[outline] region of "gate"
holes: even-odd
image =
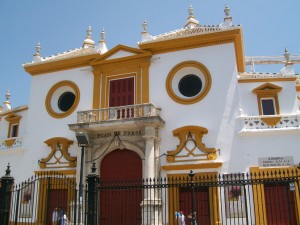
[[[85,213],[82,213],[82,221],[78,221],[78,210],[79,206],[84,207],[84,198],[80,203],[78,196],[79,193],[75,182],[75,178],[64,175],[58,172],[49,171],[47,172],[43,172],[30,178],[28,180],[16,185],[13,185],[13,180],[9,174],[1,178],[3,184],[3,179],[10,177],[12,181],[9,187],[4,190],[1,184],[1,191],[0,202],[1,206],[0,211],[0,224],[7,225],[9,224],[14,225],[25,225],[29,224],[50,225],[59,224],[58,222],[62,220],[66,220],[71,224],[84,224],[86,219]],[[8,200],[3,203],[2,196],[6,196]],[[84,191],[84,195],[86,198],[86,192]]]
[[[56,216],[64,212],[68,218],[70,225],[105,225],[109,224],[120,225],[126,224],[139,225],[175,225],[184,220],[186,225],[214,225],[218,224],[235,225],[289,225],[300,224],[300,182],[297,168],[282,169],[277,171],[262,173],[215,174],[194,174],[191,170],[191,174],[182,174],[178,177],[174,176],[163,178],[131,180],[116,180],[102,181],[93,166],[92,171],[87,177],[87,186],[84,190],[82,201],[78,201],[78,193],[74,178],[67,177],[58,173],[45,173],[37,175],[18,185],[13,186],[13,179],[10,175],[9,166],[5,175],[0,180],[0,225],[27,225],[31,224],[46,225],[54,225]],[[110,203],[101,206],[106,196],[110,196]],[[105,213],[105,220],[100,220],[101,213]],[[106,212],[99,210],[106,206]],[[77,215],[82,212],[81,216]]]

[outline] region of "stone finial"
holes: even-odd
[[[146,18],[142,24],[144,34],[145,33],[147,33],[148,24],[147,23]]]
[[[104,30],[104,28],[103,28],[100,35],[100,40],[95,48],[96,52],[101,53],[99,54],[103,54],[107,52],[108,50],[106,44],[105,38],[106,34]]]
[[[41,45],[40,47],[40,42],[38,42],[36,48],[36,55],[40,55]]]
[[[291,63],[290,58],[290,54],[285,46],[285,51],[284,55],[286,62],[287,63]]]
[[[290,59],[291,54],[288,52],[287,48],[285,48],[284,59],[285,57],[286,62],[284,67],[280,70],[280,74],[283,75],[293,75],[295,74],[294,70],[293,63]]]
[[[10,101],[9,100],[11,96],[10,91],[8,89],[5,96],[6,96],[6,101]]]
[[[190,5],[188,9],[189,17],[194,17],[194,11],[192,5]]]
[[[3,103],[4,105],[3,110],[5,111],[6,110],[10,110],[11,108],[11,104],[9,100],[10,100],[11,95],[9,90],[8,89],[5,95],[6,99],[7,100]]]
[[[142,42],[145,41],[152,40],[153,38],[148,32],[148,24],[146,20],[146,18],[142,24],[143,31],[141,32],[142,36]]]
[[[230,9],[228,5],[226,3],[224,11],[226,17],[230,17]]]
[[[38,42],[36,48],[36,52],[33,56],[33,62],[41,62],[42,60],[42,58],[40,54],[41,50],[41,47],[40,42]]]
[[[91,36],[92,34],[92,29],[90,25],[86,31],[87,35],[86,38],[83,43],[83,48],[95,47],[94,46],[94,41],[93,41]]]
[[[230,9],[228,5],[226,3],[224,11],[225,15],[224,22],[219,25],[221,29],[227,29],[231,27],[232,25],[232,17],[230,15]]]
[[[100,35],[101,37],[101,41],[104,41],[105,40],[106,32],[105,34],[104,28],[103,28]]]
[[[199,21],[195,19],[194,12],[194,10],[191,4],[188,9],[189,16],[186,23],[184,27],[190,29],[190,28],[194,28],[198,26],[199,26]]]

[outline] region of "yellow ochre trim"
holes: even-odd
[[[44,142],[46,144],[51,148],[51,151],[49,155],[45,158],[41,158],[40,162],[39,163],[40,168],[48,168],[46,167],[53,168],[61,168],[72,167],[76,167],[77,163],[77,157],[74,157],[70,156],[69,151],[68,153],[69,146],[73,144],[73,141],[66,138],[60,137],[55,137],[50,139],[49,139]],[[58,149],[57,150],[57,145],[59,145],[61,153],[61,158],[63,157],[68,161],[66,162],[61,162],[60,159],[56,158],[55,154]],[[53,162],[50,163],[51,158]]]
[[[258,79],[260,78],[254,79],[240,79],[239,78],[238,83],[250,83],[267,82],[273,82],[290,81],[294,81],[298,78],[291,78],[281,77],[283,78],[277,77],[273,77],[275,78],[268,78]]]
[[[219,192],[217,187],[209,187],[208,190],[210,212],[210,224],[219,224],[220,222],[219,202]],[[175,216],[175,212],[182,210],[178,207],[180,206],[179,199],[180,188],[177,185],[176,187],[172,187],[168,188],[168,197],[169,203],[168,201],[169,215],[169,224],[177,224]],[[214,179],[207,179],[210,178],[217,178],[217,172],[206,172],[204,173],[195,173],[196,178],[197,177],[201,177],[201,181],[205,182],[213,181],[217,181]],[[180,183],[180,182],[187,181],[187,179],[189,179],[187,174],[167,174],[168,180],[169,180]]]
[[[0,117],[6,116],[13,113],[16,113],[28,110],[28,106],[24,107],[25,108],[21,107],[23,108],[12,109],[7,112],[7,111],[0,113]]]
[[[118,58],[117,59],[107,60],[109,62],[94,62],[94,82],[93,105],[93,109],[102,108],[107,108],[109,105],[109,82],[114,79],[124,79],[130,77],[134,77],[135,95],[134,100],[135,104],[149,103],[149,68],[150,64],[149,62],[150,56],[144,57],[144,54],[142,59],[136,56],[133,60],[132,55],[124,58],[130,58],[130,60],[125,61]]]
[[[4,141],[6,146],[9,147],[10,147],[15,143],[16,139],[8,139]]]
[[[125,61],[130,61],[144,58],[148,58],[151,57],[152,53],[149,51],[147,51],[131,47],[119,44],[107,52],[102,55],[98,55],[97,58],[90,62],[90,65],[94,66],[95,65],[104,64],[119,63]],[[112,56],[116,54],[121,51],[130,53],[133,54],[128,56],[117,58],[109,58]]]
[[[242,29],[241,28],[237,29],[211,33],[198,35],[187,37],[168,40],[156,42],[144,43],[138,45],[141,49],[150,51],[154,54],[164,53],[196,48],[224,44],[230,43],[234,43],[235,48],[236,60],[238,72],[245,72],[246,70],[244,54],[243,38]]]
[[[253,93],[257,94],[257,98],[259,113],[261,115],[263,115],[262,105],[261,100],[264,98],[273,98],[275,102],[275,107],[276,111],[275,114],[280,114],[280,109],[279,105],[278,94],[282,89],[282,87],[270,83],[266,83],[252,90]]]
[[[182,104],[193,104],[200,101],[201,100],[207,95],[211,87],[212,81],[212,79],[209,71],[202,63],[194,61],[187,61],[180,63],[173,67],[171,71],[169,73],[166,80],[166,89],[169,96],[176,102]],[[205,80],[205,85],[202,89],[200,93],[194,97],[190,98],[183,98],[177,95],[174,91],[172,85],[173,79],[176,74],[182,69],[188,67],[193,67],[198,69],[203,73]]]
[[[94,77],[93,90],[93,109],[98,109],[100,108],[100,104],[101,88],[101,71],[97,70],[93,70]]]
[[[76,175],[76,170],[49,170],[45,171],[34,171],[34,174],[37,175],[44,175],[45,173],[51,175],[55,175],[59,174],[66,175]]]
[[[53,175],[54,177],[50,177],[46,179],[40,178],[42,179],[39,179],[38,202],[39,212],[37,216],[35,224],[45,224],[47,214],[47,211],[49,204],[48,200],[51,201],[47,196],[48,192],[48,187],[52,190],[58,189],[61,190],[66,190],[67,192],[67,209],[66,213],[67,215],[71,215],[71,206],[73,201],[74,203],[75,199],[75,179],[77,178],[73,178],[55,177],[54,175],[57,175],[57,171],[53,171]]]
[[[272,127],[273,127],[278,123],[279,123],[282,117],[278,117],[274,116],[276,117],[261,117],[261,120],[266,124]]]
[[[164,170],[172,171],[173,170],[186,170],[203,169],[207,169],[218,168],[222,167],[223,163],[221,162],[212,162],[210,163],[203,163],[193,164],[175,165],[170,165],[162,166],[160,167]]]
[[[250,172],[252,176],[251,178],[254,179],[258,179],[262,180],[263,176],[268,179],[273,178],[282,178],[294,175],[295,177],[297,169],[298,171],[297,175],[300,172],[296,165],[292,167],[278,167],[268,168],[254,167],[250,167]],[[253,192],[253,196],[255,213],[255,218],[256,224],[264,225],[268,225],[267,217],[265,197],[264,185],[260,183],[261,184],[256,184],[254,183],[252,188]],[[297,219],[297,224],[299,223],[300,219],[300,206],[299,208],[300,200],[299,192],[300,188],[298,182],[295,182],[295,207]]]
[[[217,150],[214,148],[207,148],[203,142],[202,141],[203,135],[207,134],[209,132],[206,128],[198,126],[185,126],[176,129],[172,131],[174,136],[178,138],[180,143],[179,144],[175,150],[167,151],[167,163],[180,162],[190,161],[201,160],[196,158],[199,154],[194,154],[194,150],[190,151],[184,155],[178,155],[185,147],[188,140],[192,140],[195,144],[195,150],[197,146],[197,148],[205,154],[201,154],[202,157],[202,155],[206,156],[206,160],[215,160],[217,156],[216,153]],[[195,157],[195,159],[183,159],[182,161],[182,158],[186,158],[188,157],[191,156]]]
[[[48,114],[54,118],[58,118],[58,119],[67,117],[68,116],[74,112],[77,107],[78,104],[80,99],[80,91],[78,87],[74,82],[65,80],[60,82],[59,82],[52,86],[48,92],[48,93],[45,100],[45,106],[48,113]],[[71,88],[74,92],[75,98],[74,102],[72,106],[69,110],[65,112],[59,113],[56,112],[52,109],[51,104],[52,97],[55,91],[61,87],[65,87],[63,86],[67,86]]]
[[[18,125],[17,130],[18,128],[17,133],[18,135],[19,131],[19,123],[22,117],[22,116],[19,115],[14,113],[15,112],[12,112],[8,114],[5,118],[5,120],[9,122],[7,137],[10,138],[11,136],[11,132],[13,124],[14,125]]]
[[[60,71],[77,68],[82,67],[89,66],[89,62],[96,58],[99,54],[95,54],[84,56],[67,59],[54,61],[48,62],[46,61],[39,64],[35,64],[26,66],[24,67],[25,71],[32,75],[33,76],[48,73]]]

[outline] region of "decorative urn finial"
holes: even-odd
[[[194,17],[194,11],[192,5],[190,5],[188,9],[188,12],[190,17]]]
[[[9,100],[11,96],[10,91],[8,89],[5,96],[6,96],[6,101],[10,101]]]
[[[146,20],[146,18],[142,24],[143,30],[143,32],[147,33],[147,29],[148,25]]]
[[[84,39],[83,48],[95,47],[94,46],[94,41],[93,41],[91,36],[92,34],[92,29],[90,25],[86,31],[87,35],[85,41]]]
[[[87,37],[91,38],[92,30],[91,26],[90,25],[86,31],[87,33]]]
[[[41,42],[38,42],[36,48],[36,55],[40,55],[41,48],[40,43]]]
[[[230,15],[230,9],[227,3],[225,6],[224,12],[226,17],[229,17]]]
[[[291,55],[288,51],[286,47],[285,46],[285,51],[284,56],[286,60],[287,63],[290,63],[290,55]]]
[[[105,39],[106,34],[104,28],[103,28],[100,35],[101,37],[101,41],[104,41]]]

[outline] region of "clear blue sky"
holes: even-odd
[[[229,5],[233,19],[233,24],[239,24],[243,26],[245,52],[247,56],[270,55],[282,55],[286,46],[292,55],[300,55],[300,21],[299,16],[300,0],[188,0],[153,0],[149,1],[137,0],[50,0],[0,0],[0,28],[1,32],[0,39],[1,46],[0,57],[0,104],[5,101],[5,92],[9,89],[12,95],[11,102],[13,107],[28,104],[29,99],[31,76],[24,71],[22,64],[31,61],[37,42],[41,42],[41,55],[45,57],[65,51],[80,47],[86,35],[86,29],[90,24],[94,30],[92,36],[95,42],[99,41],[102,28],[106,30],[106,39],[109,50],[118,44],[136,47],[141,38],[141,24],[145,18],[148,23],[148,30],[151,35],[156,35],[183,27],[188,16],[187,9],[191,3],[193,7],[196,18],[203,25],[216,25],[222,23],[224,16],[223,12],[225,4]],[[270,71],[266,69],[260,72],[279,72],[280,67]],[[300,73],[298,64],[295,68],[295,73]]]

